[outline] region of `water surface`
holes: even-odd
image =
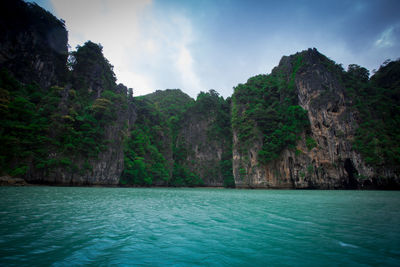
[[[287,266],[302,266],[373,265],[400,266],[400,192],[370,191],[318,191],[191,189],[156,188],[152,189],[119,188],[39,187],[0,187],[0,265],[36,266],[41,265],[66,266],[79,265],[107,266],[112,265],[187,266],[191,265],[246,266],[272,265]]]

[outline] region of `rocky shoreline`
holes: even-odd
[[[32,186],[67,187],[86,187],[109,188],[182,188],[211,189],[226,189],[225,187],[219,186],[196,186],[192,187],[184,186],[179,187],[169,186],[150,186],[128,185],[121,185],[123,184],[114,185],[98,184],[100,185],[87,184],[83,184],[79,185],[75,184],[65,184],[43,183],[27,183],[24,179],[20,178],[16,178],[8,176],[2,176],[0,179],[0,187],[3,186],[15,187],[24,186]],[[230,188],[227,189],[250,190],[319,190],[316,188],[305,188],[271,187],[240,187]],[[369,191],[370,190],[386,190],[384,191],[391,190],[398,191],[400,188],[395,184],[392,184],[384,186],[373,186],[357,188],[357,190]],[[322,190],[355,190],[350,188],[328,188]]]
[[[1,177],[0,178],[0,186],[27,186],[32,184],[27,183],[24,179],[20,178],[16,178],[8,176],[3,176]]]

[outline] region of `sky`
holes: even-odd
[[[136,96],[150,93],[157,90],[178,88],[195,98],[199,92],[214,89],[226,98],[233,93],[233,88],[254,75],[270,73],[273,67],[277,66],[281,57],[314,47],[328,57],[347,68],[348,64],[357,64],[370,70],[377,69],[387,59],[394,60],[400,58],[400,1],[396,0],[281,0],[277,1],[235,0],[39,0],[35,2],[51,12],[57,17],[64,20],[69,34],[69,44],[72,50],[90,40],[103,46],[103,53],[113,66],[118,82],[132,88]]]

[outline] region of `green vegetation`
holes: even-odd
[[[232,125],[237,134],[239,142],[238,146],[242,153],[246,152],[255,141],[262,139],[263,145],[259,153],[259,163],[264,164],[277,158],[282,150],[286,148],[293,149],[301,133],[308,128],[307,112],[297,105],[297,97],[294,91],[294,81],[298,72],[305,66],[302,62],[302,53],[295,55],[293,65],[287,64],[279,69],[275,69],[270,75],[260,75],[250,78],[246,84],[239,84],[236,88],[233,96]],[[366,163],[374,167],[390,166],[397,168],[400,164],[400,112],[400,61],[386,61],[370,80],[369,73],[366,69],[354,64],[349,66],[348,70],[344,71],[342,67],[322,55],[318,60],[346,89],[346,99],[356,112],[359,125],[353,143],[354,148],[361,153]],[[323,105],[334,100],[333,97],[337,97],[328,87],[325,92],[311,102],[311,105]],[[317,146],[316,140],[306,135],[306,145],[309,151]],[[344,132],[338,131],[337,136],[343,136]],[[298,156],[302,151],[295,151]]]
[[[307,167],[307,171],[308,175],[311,175],[313,173],[314,169],[313,165],[308,165]]]
[[[138,118],[125,145],[124,153],[125,157],[125,168],[121,179],[123,184],[147,185],[151,185],[157,182],[163,181],[167,183],[170,181],[170,166],[162,153],[167,149],[164,145],[169,143],[169,129],[162,114],[153,108],[152,104],[145,99],[135,99],[134,102],[137,108],[137,112],[142,115]]]
[[[310,137],[306,137],[306,145],[308,150],[312,150],[315,147],[317,147],[317,143],[314,139]]]
[[[350,65],[347,72],[344,75],[344,82],[346,87],[346,91],[352,100],[353,105],[359,114],[359,124],[354,141],[354,148],[362,154],[366,163],[376,167],[383,166],[389,166],[396,167],[400,166],[400,64],[400,60],[385,62],[375,74],[369,80],[369,74],[366,69],[356,65]]]
[[[96,158],[101,151],[105,150],[109,142],[105,136],[104,129],[116,120],[118,111],[127,109],[127,99],[126,92],[115,92],[115,77],[110,66],[104,58],[100,46],[88,42],[73,53],[76,61],[72,64],[70,79],[64,86],[55,86],[45,89],[36,84],[23,85],[13,78],[5,69],[0,72],[0,110],[1,114],[0,125],[0,168],[1,172],[17,176],[23,176],[29,171],[37,170],[46,175],[52,168],[61,167],[72,173],[84,173],[91,170],[88,160]],[[86,76],[96,66],[103,66],[100,78],[106,81],[104,89],[99,96],[99,91],[89,92]],[[75,85],[78,90],[72,89],[71,84]],[[83,165],[79,159],[85,159]]]
[[[129,165],[129,155],[133,156],[135,154],[140,155],[145,163],[147,176],[149,177],[148,182],[144,185],[161,184],[166,184],[172,186],[195,186],[202,185],[203,182],[198,175],[182,164],[186,158],[188,153],[183,144],[177,141],[177,135],[180,128],[180,123],[185,112],[195,101],[179,90],[175,90],[157,91],[154,93],[144,96],[135,98],[134,102],[140,115],[135,123],[131,136],[132,142],[137,143],[136,147],[129,145],[126,149],[128,160],[126,158],[125,163]],[[128,183],[143,185],[143,183],[130,179]],[[145,133],[141,136],[137,131]]]
[[[98,97],[98,93],[102,91],[100,88],[105,89],[113,89],[116,85],[115,83],[116,79],[113,71],[113,67],[104,56],[102,52],[102,46],[89,41],[82,46],[78,46],[76,51],[70,53],[69,61],[68,65],[71,70],[72,68],[72,83],[75,88],[83,93],[85,93],[89,96],[94,96]]]
[[[173,180],[171,184],[175,186],[182,186],[186,185],[191,186],[199,186],[204,184],[204,182],[199,176],[199,175],[191,171],[185,163],[188,156],[189,151],[186,147],[185,143],[181,142],[174,143],[173,152],[173,157],[174,163],[172,176]]]
[[[345,71],[341,66],[314,50],[310,50],[282,59],[279,67],[274,69],[270,75],[257,75],[235,88],[232,98],[223,99],[215,90],[200,92],[195,101],[178,89],[170,89],[134,98],[132,89],[117,85],[113,67],[103,55],[101,45],[89,41],[68,54],[67,43],[67,33],[64,23],[37,5],[18,0],[0,3],[0,27],[4,33],[1,37],[2,68],[0,72],[0,175],[31,177],[38,180],[49,181],[48,177],[64,176],[62,182],[71,177],[71,184],[75,176],[78,183],[104,172],[104,162],[116,156],[118,166],[107,167],[117,174],[122,168],[120,157],[124,148],[124,167],[121,184],[139,185],[200,186],[207,184],[223,184],[227,187],[235,187],[232,169],[232,129],[238,142],[237,146],[242,160],[239,164],[239,176],[245,178],[252,155],[250,149],[259,146],[258,163],[264,165],[278,158],[284,149],[290,149],[298,156],[306,151],[295,148],[297,141],[303,136],[308,151],[317,148],[318,144],[311,136],[307,112],[298,104],[299,92],[295,85],[310,82],[313,91],[314,73],[324,78],[324,82],[318,82],[315,90],[323,89],[317,98],[312,95],[311,110],[330,103],[331,111],[341,116],[349,116],[336,106],[344,99],[334,89],[346,88],[344,98],[358,125],[353,142],[354,149],[360,152],[366,163],[375,168],[391,167],[398,172],[400,163],[400,61],[386,61],[370,79],[367,69],[353,64]],[[310,165],[298,174],[302,177],[322,171],[321,167]],[[345,138],[346,134],[338,130],[335,136]],[[331,164],[340,167],[340,160]],[[274,169],[275,175],[279,178],[280,172]],[[318,67],[310,72],[311,64]]]
[[[297,73],[302,66],[302,57],[300,53],[296,57],[295,64],[287,69],[287,73],[281,70],[277,70],[269,75],[258,75],[249,79],[246,84],[240,84],[235,88],[233,98],[232,121],[232,127],[238,133],[239,145],[242,152],[246,151],[255,140],[262,137],[263,143],[262,149],[259,152],[259,162],[264,164],[277,158],[282,150],[288,147],[294,149],[296,141],[300,138],[300,134],[309,124],[307,116],[307,111],[301,108],[297,102],[297,96],[294,90],[294,83]]]
[[[215,90],[209,90],[209,92],[200,92],[197,97],[196,102],[190,106],[183,119],[183,124],[193,121],[208,121],[206,132],[207,139],[203,141],[210,147],[207,149],[222,149],[221,159],[215,159],[213,160],[219,162],[217,165],[203,162],[201,168],[208,170],[213,169],[215,173],[209,174],[204,172],[203,176],[209,175],[221,178],[225,187],[234,187],[234,181],[232,169],[232,137],[230,118],[230,98],[225,99],[218,94]],[[195,143],[201,142],[198,140],[191,140]],[[210,154],[215,154],[215,151],[211,151]]]
[[[229,187],[235,186],[232,171],[232,161],[230,119],[229,113],[230,103],[219,96],[213,89],[206,93],[201,92],[195,101],[177,89],[172,90],[158,91],[148,95],[134,98],[133,102],[139,115],[125,146],[125,168],[121,183],[147,186],[159,184],[166,184],[172,186],[200,186],[205,184],[203,179],[211,177],[215,178],[222,177],[224,186]],[[202,161],[194,158],[194,143],[199,140],[190,140],[191,136],[186,136],[186,131],[192,122],[205,121],[211,120],[209,126],[204,130],[207,137],[203,145],[210,146],[216,144],[223,147],[223,152],[220,160]]]
[[[168,89],[163,91],[159,90],[155,92],[138,98],[144,98],[152,102],[157,109],[161,112],[165,114],[172,120],[176,120],[176,116],[181,116],[187,109],[191,104],[193,106],[194,100],[180,90],[178,89]]]
[[[2,173],[7,173],[17,176],[24,175],[28,170],[28,166],[32,157],[35,163],[40,163],[42,157],[47,153],[43,149],[44,144],[48,141],[47,129],[49,128],[49,123],[47,118],[42,116],[41,112],[35,102],[37,97],[33,93],[39,94],[37,85],[29,85],[25,86],[16,81],[7,71],[3,70],[0,73],[0,95],[1,99],[0,120],[0,169]]]

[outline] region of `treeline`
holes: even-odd
[[[125,88],[115,84],[115,77],[112,67],[104,57],[100,46],[89,41],[70,55],[73,59],[64,81],[45,89],[36,83],[24,84],[16,80],[10,72],[3,68],[0,73],[0,172],[16,176],[25,176],[34,171],[38,171],[45,175],[49,173],[53,168],[62,167],[67,171],[84,173],[90,171],[91,167],[88,160],[98,157],[99,153],[105,150],[109,144],[104,132],[105,127],[115,121],[119,113],[127,110],[127,93]],[[78,157],[83,158],[83,162],[74,160]],[[93,69],[96,69],[95,78],[92,78]],[[101,84],[93,85],[100,80]]]
[[[259,165],[264,165],[279,158],[282,151],[289,149],[297,152],[296,145],[302,136],[309,151],[318,145],[311,135],[308,111],[300,107],[296,82],[299,73],[310,73],[310,61],[322,66],[321,71],[340,83],[346,104],[354,114],[358,127],[352,142],[354,150],[360,152],[366,164],[374,168],[400,170],[400,61],[386,61],[372,77],[365,68],[352,64],[346,70],[314,49],[311,53],[302,52],[282,59],[283,64],[267,75],[258,75],[235,87],[232,98],[223,99],[215,90],[199,93],[195,101],[178,89],[159,91],[140,97],[132,97],[132,91],[121,84],[117,86],[113,67],[103,55],[101,45],[89,41],[72,52],[67,53],[67,34],[64,23],[35,4],[7,0],[0,3],[0,48],[2,56],[0,60],[0,173],[28,178],[40,182],[43,177],[66,176],[59,180],[48,178],[45,182],[79,184],[108,183],[107,175],[117,176],[114,181],[127,185],[150,186],[154,185],[179,186],[223,185],[231,188],[235,185],[232,169],[232,140],[234,131],[238,153],[245,155],[256,142],[261,144],[257,157]],[[310,105],[325,105],[336,97],[331,88],[322,92]],[[243,163],[238,175],[247,173]],[[316,56],[312,60],[303,58],[312,54]],[[244,156],[243,160],[249,162],[251,158]]]
[[[345,84],[347,93],[359,115],[359,127],[356,134],[354,142],[354,148],[362,154],[366,163],[372,166],[380,168],[389,167],[399,168],[400,164],[400,64],[400,60],[394,61],[388,60],[382,64],[377,72],[369,79],[369,72],[364,68],[357,65],[350,65],[347,72],[343,72],[343,80]]]
[[[224,143],[222,139],[228,140],[229,145],[227,149],[231,151],[230,131],[229,102],[218,95],[217,91],[201,92],[195,101],[178,89],[163,91],[157,91],[151,94],[133,99],[138,114],[138,118],[126,142],[125,151],[125,167],[121,181],[122,184],[145,185],[192,186],[200,186],[207,185],[202,171],[197,168],[207,168],[201,164],[201,159],[192,158],[193,162],[189,160],[193,155],[193,144],[186,140],[183,132],[188,123],[204,120],[210,121],[203,130],[208,133],[210,140]],[[230,153],[221,161],[211,160],[219,166],[214,175],[221,175],[221,185],[230,186],[234,185],[232,173],[232,162]]]
[[[261,136],[262,146],[258,153],[259,164],[265,164],[277,158],[284,149],[296,150],[295,146],[300,137],[300,133],[305,132],[307,149],[311,149],[316,146],[316,142],[309,135],[309,122],[306,111],[298,105],[298,94],[295,90],[294,86],[297,73],[307,71],[308,66],[304,62],[302,53],[297,53],[292,60],[293,64],[285,65],[281,68],[275,68],[270,75],[258,75],[249,79],[245,84],[240,84],[234,88],[234,93],[232,97],[232,126],[237,134],[239,150],[244,154]],[[331,75],[335,77],[345,89],[345,98],[349,107],[357,114],[356,119],[359,126],[353,141],[353,148],[360,153],[367,164],[372,167],[379,168],[390,167],[399,170],[400,162],[400,72],[400,60],[392,61],[388,60],[381,65],[378,71],[370,77],[368,70],[355,64],[349,65],[347,71],[340,65],[320,54],[317,59]],[[321,96],[314,100],[311,105],[327,104],[333,101],[330,91],[326,90]],[[243,167],[242,172],[246,172]]]

